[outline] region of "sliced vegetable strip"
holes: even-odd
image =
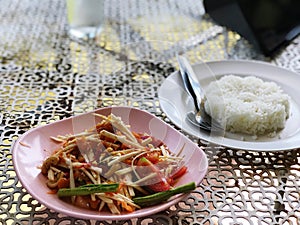
[[[58,137],[49,137],[54,141],[60,143],[59,148],[54,151],[52,155],[45,159],[41,167],[42,174],[47,177],[47,185],[52,191],[49,193],[56,193],[61,198],[77,206],[100,211],[108,209],[112,213],[118,214],[124,212],[132,212],[138,209],[143,205],[151,205],[159,203],[166,200],[171,196],[177,193],[185,192],[192,189],[191,184],[186,187],[174,189],[172,186],[186,173],[186,169],[181,151],[176,155],[169,150],[168,146],[158,139],[145,133],[139,133],[131,131],[129,126],[124,123],[121,118],[111,114],[107,116],[96,114],[97,119],[102,119],[95,126],[76,134],[59,135]],[[156,192],[160,192],[153,195],[148,195]],[[141,202],[140,205],[134,202]]]
[[[111,184],[98,184],[86,185],[73,188],[62,188],[58,190],[57,195],[60,197],[76,196],[81,195],[88,195],[97,193],[116,192],[118,189],[119,185],[118,183],[115,183]]]

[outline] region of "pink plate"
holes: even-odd
[[[52,123],[48,125],[37,127],[27,132],[18,139],[12,149],[14,167],[18,177],[22,184],[31,195],[41,203],[51,209],[66,215],[81,218],[95,220],[123,220],[146,216],[167,209],[187,195],[180,195],[167,202],[151,207],[140,209],[132,213],[124,213],[120,215],[115,215],[108,212],[101,212],[89,210],[77,207],[60,200],[55,194],[48,194],[49,190],[46,184],[46,179],[41,173],[39,167],[43,161],[59,145],[50,140],[50,136],[64,135],[71,133],[77,133],[93,126],[97,121],[93,113],[97,113],[105,115],[112,113],[122,118],[126,124],[130,124],[132,131],[141,132],[145,132],[161,140],[175,153],[179,151],[184,146],[183,154],[185,157],[185,163],[188,168],[188,172],[180,180],[177,185],[184,184],[193,181],[197,184],[201,182],[207,172],[208,162],[205,154],[199,147],[186,137],[170,126],[156,117],[144,111],[135,108],[125,107],[108,107]]]

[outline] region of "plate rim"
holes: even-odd
[[[296,145],[284,147],[283,146],[279,147],[271,146],[273,147],[268,148],[268,145],[274,142],[254,142],[232,139],[225,137],[209,137],[202,132],[198,131],[199,135],[196,134],[190,130],[191,128],[185,128],[188,127],[193,127],[193,125],[189,124],[183,122],[183,118],[179,119],[181,124],[183,124],[187,127],[180,125],[178,121],[175,120],[167,110],[167,105],[165,95],[163,90],[166,83],[170,81],[174,81],[174,77],[177,78],[179,72],[178,70],[171,73],[163,82],[159,88],[158,92],[158,96],[161,109],[175,126],[181,129],[194,137],[199,138],[211,144],[230,148],[234,150],[243,150],[261,152],[269,152],[284,151],[296,149],[300,147],[300,142]],[[300,74],[279,66],[267,62],[255,60],[215,60],[213,61],[205,61],[204,63],[208,65],[212,70],[218,66],[229,66],[234,67],[238,65],[244,64],[251,65],[258,65],[269,69],[276,70],[284,72],[288,74],[294,78],[296,77],[300,80]],[[191,66],[195,68],[203,63],[196,63]],[[250,74],[251,72],[247,71],[241,74],[245,75],[246,73]],[[241,143],[247,144],[250,146],[241,145]],[[229,72],[224,72],[224,75],[231,73]],[[262,77],[261,74],[257,77]],[[270,80],[276,82],[276,80]],[[233,142],[230,144],[229,142]]]
[[[196,185],[200,184],[203,180],[207,173],[208,167],[208,159],[206,155],[202,149],[174,128],[156,116],[144,110],[138,108],[126,106],[112,106],[110,107],[106,107],[100,108],[84,113],[59,120],[45,125],[41,125],[31,129],[26,132],[19,137],[13,144],[11,148],[12,158],[13,162],[13,166],[17,176],[22,185],[32,197],[45,206],[50,209],[62,214],[77,218],[81,218],[95,220],[114,220],[116,221],[142,217],[160,212],[167,209],[171,206],[175,204],[187,196],[189,194],[184,194],[178,195],[174,198],[164,203],[154,206],[145,208],[145,210],[137,210],[132,213],[124,213],[117,215],[110,213],[106,213],[105,215],[97,214],[92,210],[79,208],[68,203],[61,203],[68,205],[72,208],[77,208],[80,213],[73,212],[67,208],[59,208],[52,204],[52,201],[48,202],[45,198],[37,195],[34,191],[35,188],[31,187],[31,184],[21,177],[20,177],[22,169],[18,163],[20,155],[20,146],[28,148],[22,144],[22,140],[24,140],[27,136],[33,132],[35,132],[39,129],[44,129],[48,126],[55,126],[55,124],[62,122],[66,122],[67,120],[71,120],[77,117],[96,112],[102,112],[106,110],[116,109],[135,110],[141,113],[147,113],[150,117],[158,119],[159,121],[170,129],[183,137],[185,141],[187,141],[195,146],[195,151],[199,152],[199,155],[203,161],[204,165],[204,169],[201,173],[200,179],[196,183]],[[41,175],[40,172],[36,178]],[[32,168],[36,168],[36,166],[32,166]],[[151,208],[148,211],[147,208]]]

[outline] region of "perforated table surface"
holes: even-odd
[[[234,150],[223,147],[206,147],[206,143],[187,134],[183,133],[205,149],[209,162],[209,167],[205,179],[186,199],[164,211],[144,218],[136,218],[126,221],[93,221],[73,218],[50,210],[31,197],[20,183],[13,167],[11,149],[15,141],[23,134],[32,128],[102,107],[125,105],[143,109],[155,115],[175,127],[159,106],[158,90],[163,81],[173,72],[178,69],[175,56],[177,52],[184,53],[193,64],[202,61],[236,59],[261,60],[300,73],[300,39],[297,38],[273,58],[264,57],[238,34],[214,23],[204,11],[201,1],[187,0],[108,0],[105,5],[105,17],[107,21],[101,34],[97,39],[87,42],[75,40],[69,37],[65,1],[61,0],[0,0],[0,6],[0,172],[0,224],[154,224],[251,224],[272,225],[283,224],[300,224],[300,160],[299,149],[280,152],[256,152],[241,150]]]

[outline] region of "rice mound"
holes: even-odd
[[[205,91],[206,91],[206,99],[204,104],[206,112],[213,118],[220,122],[227,131],[234,133],[241,133],[253,135],[261,135],[275,132],[284,128],[290,112],[289,96],[283,92],[279,86],[273,82],[267,82],[253,76],[242,77],[234,75],[225,75],[218,80],[210,83]]]

